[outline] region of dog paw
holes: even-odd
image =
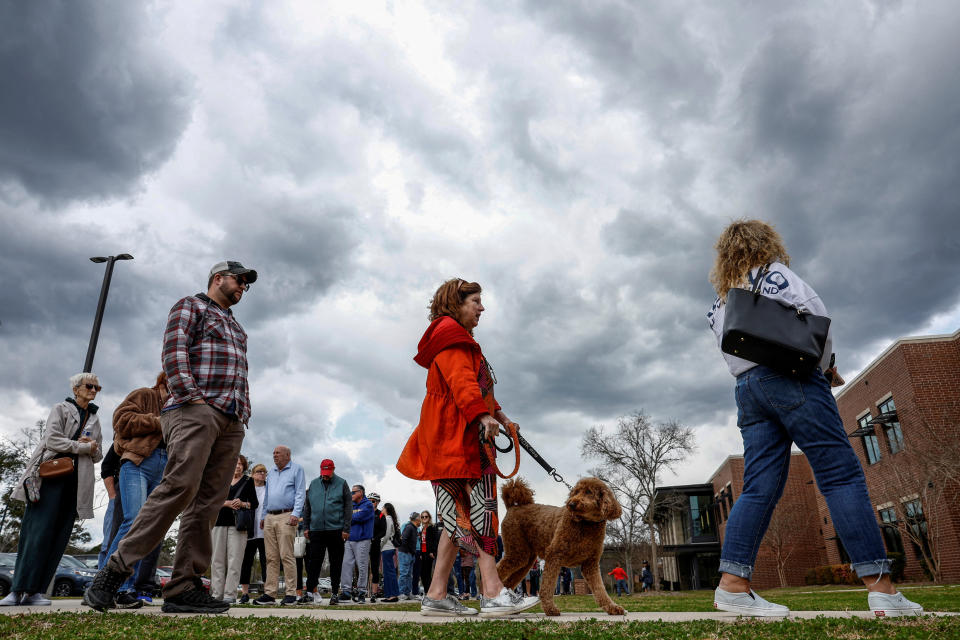
[[[560,611],[557,607],[553,606],[553,607],[542,606],[544,613],[548,616],[561,616]]]
[[[606,612],[611,615],[625,615],[626,611],[621,606],[617,605],[612,605],[614,606],[604,608]]]

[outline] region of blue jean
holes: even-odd
[[[158,447],[148,457],[143,460],[139,466],[130,461],[123,462],[120,468],[119,489],[123,511],[123,519],[116,534],[111,542],[108,556],[112,555],[123,538],[129,530],[150,493],[160,484],[167,461],[167,449]],[[142,561],[138,561],[134,566],[134,571],[120,587],[119,592],[134,590]]]
[[[623,594],[630,595],[627,586],[627,580],[622,579],[618,579],[614,581],[614,587],[617,595],[619,596]]]
[[[98,556],[98,570],[103,568],[109,556],[108,552],[110,548],[114,532],[113,530],[114,520],[114,513],[116,502],[115,498],[110,498],[104,514],[103,529],[103,541],[101,545],[101,550]]]
[[[397,551],[394,549],[381,552],[382,564],[383,592],[383,597],[388,598],[399,595],[399,587],[398,583],[397,570],[394,564]]]
[[[738,409],[738,424],[744,444],[744,484],[742,492],[730,512],[721,554],[720,571],[750,579],[759,547],[787,480],[792,444],[796,444],[804,453],[812,468],[819,490],[826,500],[836,531],[851,559],[853,568],[859,577],[889,573],[890,565],[870,500],[861,466],[845,432],[829,385],[819,369],[802,379],[789,378],[763,366],[757,366],[738,376],[735,390]]]
[[[408,595],[412,595],[412,572],[414,561],[414,555],[400,550],[398,550],[399,566],[399,572],[398,587],[401,594]]]
[[[466,589],[468,587],[472,598],[477,598],[477,590],[476,575],[474,566],[462,567],[463,579],[466,587],[462,593],[466,593]]]

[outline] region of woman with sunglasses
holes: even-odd
[[[259,557],[261,572],[261,583],[265,574],[266,564],[266,558],[263,527],[261,527],[266,488],[267,467],[259,463],[253,466],[251,475],[253,479],[257,502],[254,524],[255,529],[251,537],[248,537],[241,568],[240,579],[242,595],[239,601],[243,605],[249,602],[249,592],[251,573],[255,554]]]
[[[74,396],[54,406],[47,420],[42,438],[33,453],[23,476],[18,480],[12,497],[27,504],[21,525],[14,576],[10,593],[0,602],[0,606],[48,606],[52,602],[43,595],[56,572],[77,518],[93,519],[94,463],[101,461],[101,430],[97,413],[98,407],[92,401],[101,388],[97,376],[91,373],[79,373],[69,379]],[[33,476],[40,463],[54,458],[69,458],[73,463],[72,473],[39,479],[39,501],[29,501],[23,483]]]

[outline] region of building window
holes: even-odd
[[[925,518],[920,500],[912,500],[903,504],[907,524],[916,537],[926,540],[928,526]]]
[[[867,414],[858,419],[859,430],[867,433],[862,436],[863,445],[868,464],[872,465],[879,461],[881,454],[878,437],[873,433],[873,429],[872,425],[867,425],[871,418],[870,414]]]
[[[896,510],[892,507],[879,510],[879,514],[881,522],[881,530],[888,553],[903,553],[904,550],[901,535],[897,523]]]
[[[710,500],[709,496],[697,495],[691,495],[689,498],[692,540],[697,541],[698,538],[706,536],[715,536],[715,530],[711,516],[711,511],[709,507]]]
[[[888,418],[884,423],[884,430],[887,440],[889,449],[891,454],[895,454],[904,449],[903,442],[903,436],[900,424],[896,416],[896,408],[892,397],[878,406],[881,416]]]

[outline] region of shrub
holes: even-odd
[[[904,553],[892,552],[887,556],[891,563],[891,579],[895,582],[899,582],[903,580],[905,565],[905,557]]]
[[[805,580],[807,584],[818,584],[822,585],[835,584],[846,584],[855,585],[860,584],[860,580],[851,568],[849,564],[839,564],[837,565],[827,565],[815,567],[807,571]]]

